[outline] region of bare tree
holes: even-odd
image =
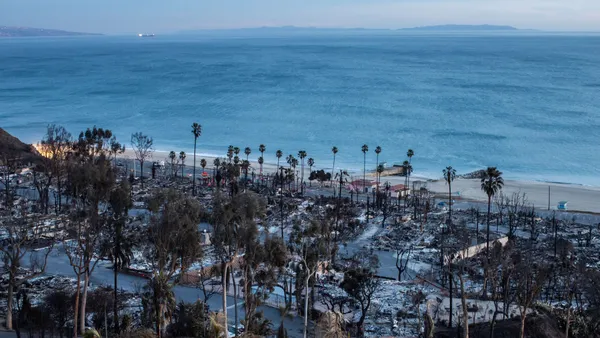
[[[362,332],[363,324],[372,301],[375,294],[381,287],[381,280],[374,275],[379,265],[378,256],[362,251],[354,255],[352,259],[354,262],[353,266],[344,274],[344,279],[340,286],[356,301],[360,308],[361,314],[357,326],[359,332]]]
[[[401,281],[402,277],[402,274],[406,271],[407,267],[410,257],[412,248],[410,247],[407,248],[404,247],[396,249],[396,267],[398,270],[398,281]]]
[[[20,215],[17,218],[11,215],[0,219],[0,231],[7,235],[0,245],[0,254],[8,271],[8,287],[6,321],[7,329],[12,330],[14,297],[14,293],[21,285],[38,276],[44,273],[46,268],[48,257],[54,246],[54,234],[46,235],[44,230],[42,221],[27,214],[25,210],[26,205],[21,205]],[[23,274],[19,274],[19,269],[22,268],[22,262],[25,257],[29,258],[30,263]],[[44,240],[48,247],[40,251],[36,251],[34,244]]]
[[[131,143],[136,157],[140,164],[140,176],[143,189],[143,182],[144,174],[143,170],[144,162],[148,159],[152,157],[153,149],[153,138],[140,132],[132,133],[131,139]]]
[[[530,259],[523,258],[517,267],[516,274],[516,298],[519,305],[519,309],[521,318],[520,335],[521,338],[525,338],[525,323],[528,309],[530,308],[540,294],[545,283],[549,275],[549,270],[546,266],[540,265]]]

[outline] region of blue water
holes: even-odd
[[[315,159],[316,167],[331,168],[331,146],[339,147],[336,167],[362,170],[361,144],[366,143],[371,149],[368,158],[370,168],[375,168],[375,145],[384,148],[379,159],[388,163],[403,162],[407,148],[415,149],[413,163],[416,174],[438,177],[445,166],[452,165],[462,173],[491,165],[497,166],[510,178],[600,185],[600,36],[447,36],[395,34],[364,35],[266,37],[245,39],[174,36],[141,39],[133,37],[91,37],[0,40],[0,127],[31,143],[39,140],[47,123],[61,123],[74,134],[86,127],[96,125],[112,129],[127,145],[131,132],[142,131],[154,137],[157,150],[191,151],[194,142],[190,126],[195,120],[203,125],[203,133],[199,141],[199,153],[224,155],[229,144],[253,149],[252,157],[258,157],[258,144],[267,145],[266,161],[275,162],[275,149],[295,154],[302,149]]]

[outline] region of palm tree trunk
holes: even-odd
[[[491,195],[488,195],[488,206],[487,225],[486,244],[487,258],[489,264],[489,251],[490,231],[490,227],[491,207]]]
[[[333,183],[334,179],[335,165],[336,156],[334,153],[333,160],[333,164],[331,176],[331,180]],[[335,188],[334,184],[332,184],[334,193],[335,195]]]
[[[362,193],[365,193],[366,182],[366,152],[364,152],[363,169],[363,189]]]
[[[448,200],[449,206],[449,225],[452,224],[452,197],[451,182],[448,182],[449,192]]]
[[[193,174],[192,178],[193,184],[192,195],[195,196],[196,194],[195,181],[196,159],[196,148],[197,140],[196,136],[194,140],[194,144],[193,165]]]
[[[233,265],[232,266],[230,270],[232,280],[232,284],[234,296],[234,304],[235,332],[234,334],[236,338],[237,337],[238,329],[238,321],[239,323],[238,316],[238,300],[237,291],[238,287],[236,282],[235,279]]]

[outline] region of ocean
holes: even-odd
[[[497,165],[506,178],[600,185],[600,36],[513,34],[478,35],[392,34],[365,34],[295,35],[286,36],[222,37],[174,35],[151,38],[123,37],[88,37],[0,39],[0,126],[25,141],[35,143],[43,136],[47,123],[63,124],[74,136],[92,125],[111,129],[127,146],[132,132],[141,131],[153,137],[156,150],[193,152],[192,121],[203,126],[197,153],[224,156],[229,145],[252,148],[251,160],[259,157],[258,144],[266,144],[265,161],[276,162],[275,151],[280,148],[286,156],[304,149],[315,161],[315,168],[332,168],[331,146],[339,147],[335,166],[358,172],[363,168],[362,144],[368,144],[367,169],[375,169],[375,146],[382,146],[380,161],[390,165],[404,161],[409,147],[416,152],[412,160],[415,176],[440,177],[443,168],[451,164],[461,173]]]

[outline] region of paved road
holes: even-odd
[[[59,246],[50,256],[47,267],[47,275],[54,275],[69,276],[75,278],[75,273],[70,265],[67,257]],[[92,285],[113,285],[114,277],[110,262],[100,262],[93,273],[90,280]],[[129,291],[136,291],[141,289],[147,280],[135,276],[124,274],[119,274],[118,277],[119,288]],[[174,292],[178,301],[193,302],[202,298],[200,290],[192,287],[182,286],[174,286]],[[303,318],[299,317],[285,318],[285,325],[291,337],[301,336],[303,328]],[[272,321],[275,329],[279,326],[281,319],[278,309],[262,306],[258,309],[263,311],[266,317]],[[222,308],[221,295],[216,295],[208,300],[208,304],[213,311],[218,310]],[[234,323],[234,311],[233,309],[234,301],[233,297],[227,297],[228,309],[228,320],[232,328]],[[244,319],[244,312],[242,303],[238,300],[239,319]],[[24,263],[28,262],[28,259],[24,259]]]

